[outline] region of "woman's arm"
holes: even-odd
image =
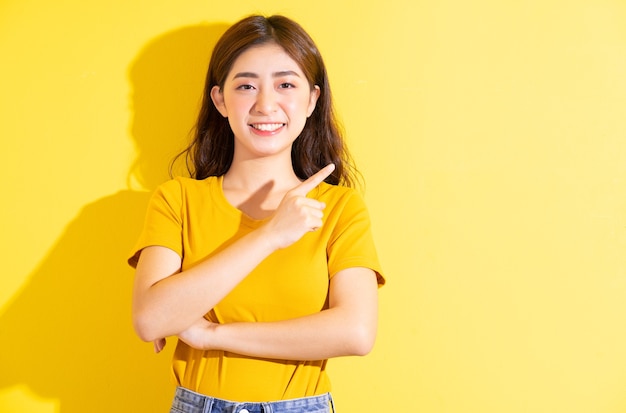
[[[324,180],[334,169],[332,163],[287,193],[270,220],[264,225],[241,238],[225,249],[187,270],[181,272],[181,257],[170,249],[159,246],[147,247],[142,251],[137,265],[133,295],[133,320],[136,332],[144,341],[152,341],[180,333],[188,328],[207,313],[247,276],[255,267],[274,251],[288,246],[300,239],[305,233],[316,229],[322,226],[324,204],[316,200],[306,197],[307,193]]]
[[[374,344],[377,328],[378,296],[378,287],[375,272],[366,268],[356,267],[340,271],[330,280],[329,295],[329,308],[316,314],[289,320],[273,322],[215,324],[203,319],[188,330],[180,334],[179,338],[195,348],[221,350],[256,357],[292,360],[317,360],[350,355],[364,355],[370,352]]]
[[[158,246],[147,247],[142,251],[137,267],[133,296],[133,320],[136,332],[145,342],[176,334],[184,330],[209,311],[260,263],[272,250],[265,240],[261,231],[255,231],[245,236],[223,251],[184,272],[180,272],[181,260],[177,253],[167,248]]]

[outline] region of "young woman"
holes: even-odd
[[[328,412],[332,405],[325,362],[332,357],[368,354],[374,343],[377,325],[377,290],[384,282],[371,234],[369,216],[361,197],[350,187],[354,181],[346,150],[334,116],[325,65],[313,41],[298,24],[283,16],[250,16],[233,25],[218,42],[211,57],[195,138],[187,152],[194,178],[176,178],[158,187],[147,211],[145,227],[129,261],[137,269],[132,303],[134,326],[141,339],[154,342],[157,352],[165,345],[165,337],[179,337],[172,364],[178,386],[171,412]]]

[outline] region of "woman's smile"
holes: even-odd
[[[286,125],[283,123],[254,123],[249,125],[257,132],[272,133],[272,134],[280,131]]]

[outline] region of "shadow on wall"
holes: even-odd
[[[0,389],[24,384],[41,397],[60,401],[60,413],[141,412],[167,411],[173,392],[168,357],[174,344],[170,342],[168,355],[155,355],[150,344],[140,342],[131,327],[130,306],[133,271],[126,265],[126,258],[141,229],[150,192],[127,190],[106,197],[86,206],[71,223],[0,318]],[[137,148],[138,157],[129,174],[129,181],[139,182],[145,188],[151,190],[168,178],[167,168],[172,156],[185,147],[197,112],[210,52],[227,25],[198,25],[183,28],[167,33],[150,42],[130,65],[129,76],[133,92],[131,97],[134,114],[131,129]]]

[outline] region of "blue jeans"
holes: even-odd
[[[334,412],[334,407],[332,396],[328,393],[316,396],[269,402],[237,402],[225,400],[203,395],[192,391],[182,387],[178,387],[171,408],[170,413],[327,413]]]

